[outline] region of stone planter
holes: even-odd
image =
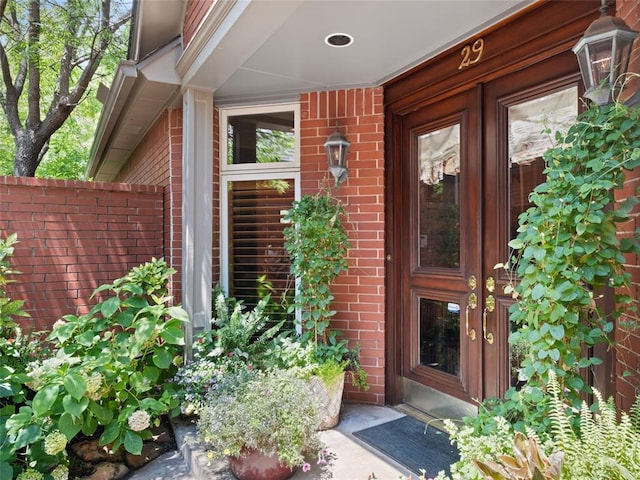
[[[243,449],[240,456],[236,457],[229,457],[230,468],[233,474],[240,480],[285,480],[291,477],[295,472],[296,468],[290,468],[279,462],[277,455],[269,456],[256,449]]]
[[[322,422],[320,426],[320,430],[327,430],[333,428],[339,423],[345,375],[344,372],[338,376],[328,385],[323,382],[319,377],[312,377],[309,381],[311,389],[317,397],[321,406]]]

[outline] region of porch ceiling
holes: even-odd
[[[203,88],[213,92],[216,105],[221,106],[296,100],[300,92],[377,86],[531,4],[537,0],[216,0],[187,48],[182,52],[180,36],[186,0],[135,0],[128,61],[122,63],[106,96],[94,141],[87,174],[97,180],[111,181],[164,108],[179,99],[180,90],[187,87]],[[349,47],[337,48],[325,45],[325,37],[336,32],[351,35],[355,40]]]
[[[293,98],[300,92],[309,91],[379,85],[386,81],[534,2],[514,0],[303,0],[273,1],[258,0],[250,2],[236,2],[228,12],[229,24],[221,23],[199,56],[188,58],[188,48],[178,65],[183,83],[213,90],[216,104],[220,105]],[[355,38],[351,46],[341,48],[329,47],[323,40],[332,33],[347,33]]]

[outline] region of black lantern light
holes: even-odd
[[[336,129],[327,139],[324,145],[326,151],[330,173],[335,177],[335,185],[337,186],[347,178],[346,158],[351,143],[339,132],[337,123],[336,125]]]
[[[601,16],[588,27],[583,36],[573,48],[573,51],[577,56],[586,90],[584,96],[600,105],[604,105],[612,101],[620,91],[623,83],[616,80],[627,71],[631,52],[632,44],[638,33],[628,27],[622,19],[607,14],[608,9],[607,0],[602,0]]]

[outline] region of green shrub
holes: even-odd
[[[183,308],[170,305],[170,298],[165,296],[167,279],[173,272],[163,260],[154,260],[150,263],[134,268],[129,274],[97,289],[93,295],[100,293],[109,298],[97,303],[87,315],[68,315],[56,323],[48,338],[54,352],[52,357],[31,363],[24,374],[14,378],[30,390],[22,405],[12,404],[3,407],[0,425],[0,441],[2,445],[0,476],[10,473],[15,476],[29,467],[45,474],[57,465],[67,465],[65,445],[78,435],[99,436],[100,445],[109,445],[115,450],[122,446],[131,454],[140,454],[144,440],[150,438],[150,427],[159,421],[159,415],[179,413],[179,406],[175,394],[167,380],[174,375],[181,360],[183,337],[182,324],[188,319]]]

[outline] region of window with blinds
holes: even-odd
[[[243,300],[247,307],[253,307],[263,295],[270,294],[276,305],[281,304],[287,295],[293,295],[295,285],[289,275],[290,264],[288,255],[284,247],[283,229],[286,225],[281,222],[282,212],[290,208],[294,198],[293,180],[248,180],[229,182],[228,195],[228,208],[229,230],[228,247],[229,269],[229,294],[239,300]]]
[[[261,298],[267,295],[271,297],[267,312],[273,321],[278,321],[283,317],[290,319],[293,315],[287,315],[287,302],[293,298],[295,291],[295,281],[289,276],[290,264],[284,245],[283,229],[286,225],[281,222],[283,212],[289,209],[296,197],[300,169],[299,164],[299,104],[281,104],[250,107],[244,107],[221,110],[220,121],[220,137],[225,140],[220,142],[220,167],[222,191],[221,205],[223,226],[222,231],[222,285],[229,296],[243,302],[247,310],[253,308]]]

